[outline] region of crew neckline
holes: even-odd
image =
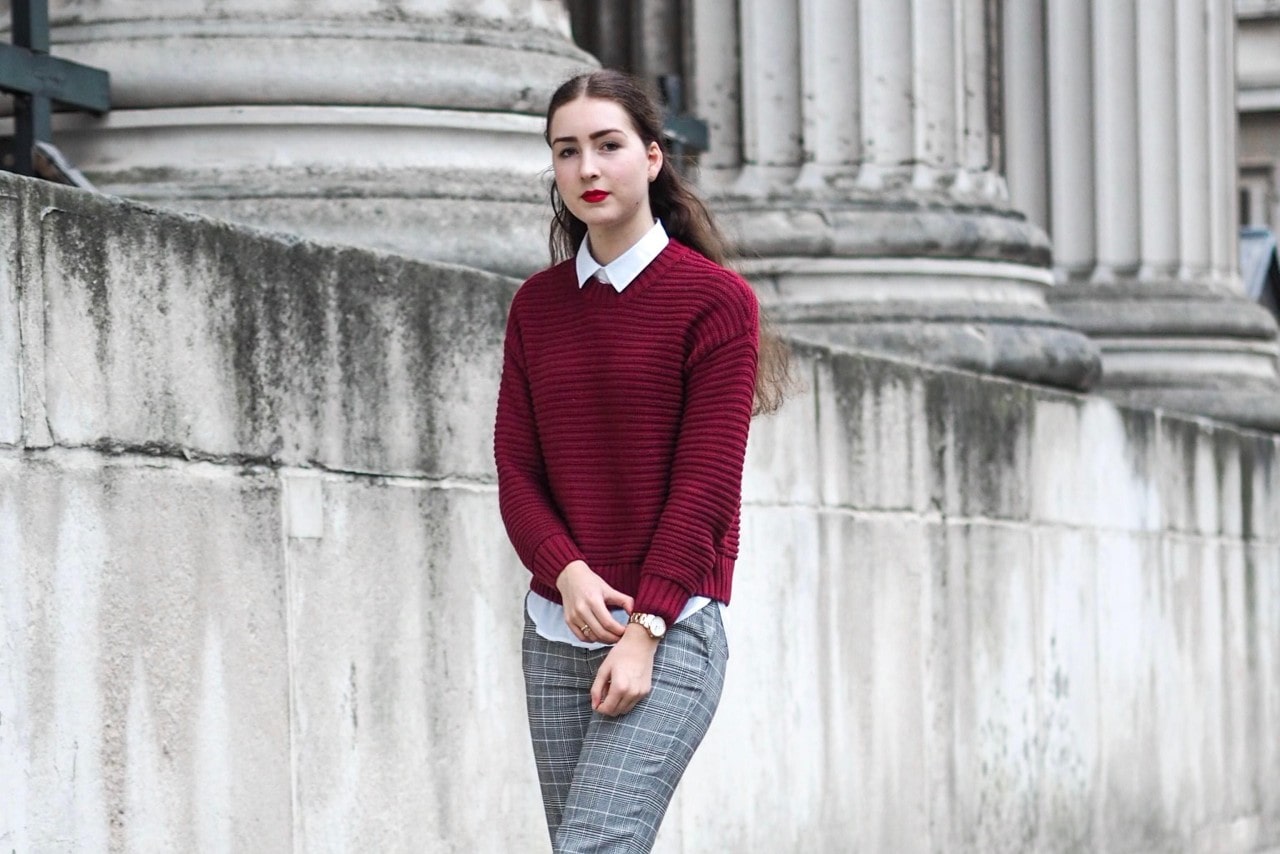
[[[674,238],[669,238],[669,242],[657,256],[620,292],[611,285],[598,281],[590,282],[584,287],[579,287],[576,272],[575,264],[571,261],[568,265],[569,279],[573,289],[585,300],[591,302],[607,302],[634,299],[647,290],[650,284],[686,256],[690,250]]]

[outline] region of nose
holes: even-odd
[[[599,176],[600,172],[596,158],[590,152],[584,152],[580,158],[580,176],[585,180],[591,180]]]

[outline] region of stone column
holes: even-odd
[[[1098,352],[1090,340],[1048,311],[1045,295],[1053,283],[1048,236],[1009,203],[998,131],[998,4],[990,0],[693,0],[690,4],[694,110],[711,124],[711,150],[702,157],[700,181],[741,241],[743,271],[757,285],[776,319],[796,335],[1072,388],[1086,388],[1097,372]]]
[[[114,110],[105,120],[62,117],[56,140],[99,187],[113,193],[295,232],[522,275],[546,263],[546,171],[551,163],[542,136],[542,114],[553,87],[571,74],[597,64],[570,41],[567,15],[562,0],[307,0],[54,0],[51,11],[55,49],[70,58],[107,68],[112,75]]]
[[[1050,293],[1051,304],[1064,319],[1089,333],[1103,351],[1103,387],[1124,401],[1204,414],[1254,426],[1280,430],[1280,400],[1275,323],[1264,310],[1245,299],[1236,268],[1234,24],[1232,0],[1043,0],[1031,3],[1005,0],[1007,15],[1038,20],[1042,37],[1006,41],[1006,62],[1010,81],[1044,80],[1038,110],[1034,93],[1022,99],[1012,84],[1006,98],[1012,200],[1052,234],[1057,286]]]
[[[684,56],[681,8],[684,0],[567,0],[575,41],[599,60],[602,65],[613,68],[624,68],[638,75],[652,80],[660,75],[683,75]]]

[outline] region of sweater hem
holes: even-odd
[[[588,564],[602,579],[616,590],[637,598],[636,610],[645,613],[653,613],[663,617],[669,624],[673,623],[691,596],[704,596],[727,605],[730,601],[735,557],[717,556],[712,572],[693,590],[689,590],[678,582],[663,576],[642,574],[640,564]],[[530,590],[559,604],[564,604],[558,588],[535,575],[531,578]],[[652,592],[665,591],[665,595],[654,598]],[[647,601],[639,597],[642,591],[649,597]]]
[[[565,567],[573,561],[582,559],[581,551],[569,536],[562,534],[552,534],[544,539],[535,550],[532,570],[536,578],[544,579],[545,583],[553,584]]]

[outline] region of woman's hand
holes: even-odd
[[[643,627],[633,624],[627,626],[622,638],[609,653],[599,669],[591,690],[592,706],[599,713],[610,716],[619,716],[627,713],[642,699],[649,694],[651,687],[653,662],[659,640],[651,638]]]
[[[617,621],[610,612],[611,607],[618,607],[630,612],[634,607],[633,598],[612,588],[583,561],[579,560],[568,564],[557,578],[556,585],[560,592],[564,608],[566,622],[575,636],[586,642],[611,644],[616,643],[622,638],[625,626]]]

